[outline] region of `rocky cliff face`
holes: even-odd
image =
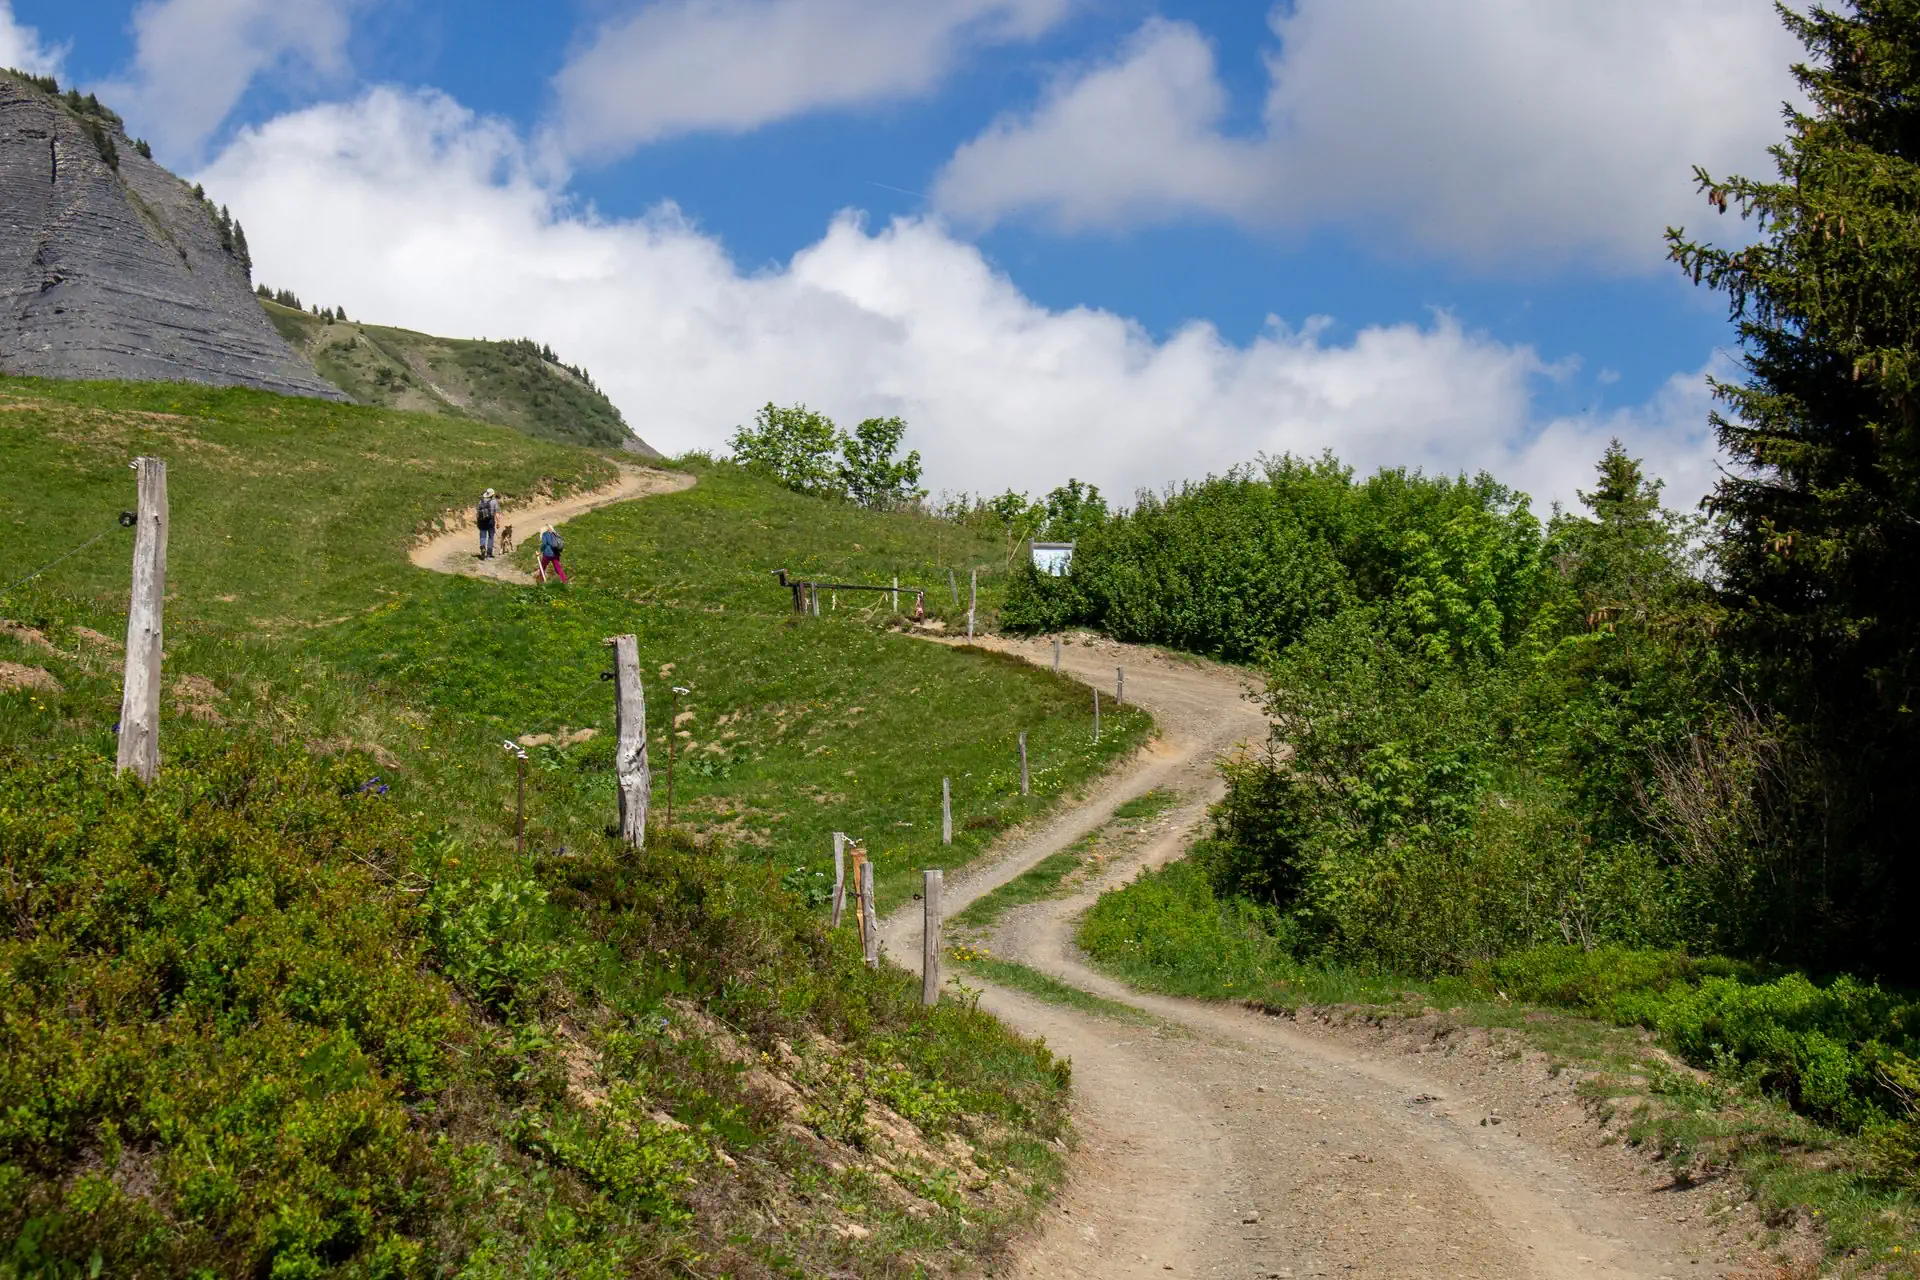
[[[346,399],[282,339],[257,303],[241,262],[224,246],[214,209],[171,173],[138,153],[116,124],[72,110],[62,99],[10,75],[0,74],[0,373],[70,379],[174,380],[255,387],[290,394]]]

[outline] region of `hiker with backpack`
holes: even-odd
[[[495,528],[500,505],[493,488],[486,488],[476,507],[475,515],[479,536],[480,550],[478,559],[491,559],[494,554]]]
[[[558,578],[562,582],[568,582],[568,577],[561,563],[561,558],[564,548],[564,539],[548,524],[543,529],[540,536],[540,563],[543,577],[548,574]]]

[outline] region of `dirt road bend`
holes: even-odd
[[[1088,969],[1072,943],[1073,923],[1101,892],[1184,851],[1221,788],[1215,762],[1238,744],[1262,743],[1268,729],[1237,671],[1101,641],[1065,647],[1061,669],[1110,692],[1123,664],[1126,695],[1156,716],[1162,737],[1105,787],[945,891],[949,914],[1107,821],[1120,802],[1154,787],[1167,787],[1181,798],[1158,832],[1074,896],[1013,911],[994,939],[994,952],[1150,1014],[1160,1021],[1136,1026],[988,986],[982,1005],[1073,1060],[1079,1140],[1067,1191],[1017,1253],[1014,1274],[1023,1277],[1508,1277],[1696,1277],[1722,1274],[1723,1248],[1683,1224],[1692,1214],[1629,1157],[1596,1153],[1597,1134],[1575,1124],[1481,1123],[1494,1108],[1462,1089],[1460,1072],[1426,1076],[1411,1058],[1308,1033],[1285,1021],[1231,1006],[1143,995]],[[921,922],[915,904],[882,923],[888,956],[917,969]],[[987,639],[984,645],[1050,664],[1051,643]]]
[[[500,511],[499,525],[514,528],[518,546],[534,546],[543,525],[557,525],[589,511],[631,499],[686,490],[697,482],[691,474],[620,465],[618,480],[606,487],[557,499],[540,500]],[[513,567],[505,556],[483,561],[477,559],[478,539],[470,513],[461,527],[416,545],[408,554],[415,565],[432,571],[520,583],[534,581],[529,574]]]

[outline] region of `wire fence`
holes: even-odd
[[[113,525],[42,565],[23,577],[0,589],[0,597],[4,597],[68,559],[79,554],[120,528],[132,528],[138,520],[133,512],[122,511]]]

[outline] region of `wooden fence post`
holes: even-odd
[[[921,1004],[930,1007],[938,1003],[941,969],[941,952],[943,871],[935,869],[923,871],[923,976]]]
[[[867,861],[865,849],[855,844],[850,846],[848,853],[849,864],[848,871],[851,884],[850,892],[855,919],[856,931],[861,941],[863,955],[866,947],[866,916],[863,906],[863,870]]]
[[[169,528],[165,461],[141,456],[131,464],[137,473],[137,514],[116,771],[132,770],[144,783],[153,781],[159,770],[159,714],[163,652],[163,608]]]
[[[943,777],[942,784],[942,845],[952,845],[952,821],[950,783],[949,778]]]
[[[835,831],[833,835],[834,882],[831,903],[830,928],[837,928],[840,924],[844,911],[846,890],[845,871],[845,848],[848,838],[844,833]]]
[[[899,590],[898,577],[896,573],[892,579],[891,610],[896,616],[899,612]]]
[[[1124,705],[1124,667],[1116,667],[1116,705]]]
[[[1030,796],[1030,789],[1027,746],[1027,734],[1023,731],[1018,734],[1019,747],[1021,796]]]
[[[956,608],[958,604],[957,583],[954,572],[950,567],[947,571],[949,579],[950,591],[953,604]]]
[[[651,785],[644,695],[638,660],[636,635],[626,634],[605,641],[614,651],[617,744],[614,765],[618,794],[620,837],[633,848],[643,848]]]
[[[525,836],[525,805],[527,756],[524,751],[519,751],[516,758],[517,769],[516,840],[516,847],[519,854],[524,855],[526,847]]]
[[[1097,745],[1100,738],[1100,696],[1096,687],[1093,691],[1093,742]]]
[[[876,910],[874,900],[874,870],[871,862],[863,860],[860,866],[861,882],[861,906],[863,922],[863,941],[865,961],[869,967],[877,967],[879,959],[879,941]]]
[[[1058,674],[1060,668],[1061,654],[1061,640],[1055,636],[1052,643],[1052,667],[1053,673]]]
[[[971,571],[969,608],[968,613],[968,638],[973,639],[975,632],[975,618],[977,606],[977,587],[978,571],[977,567]]]

